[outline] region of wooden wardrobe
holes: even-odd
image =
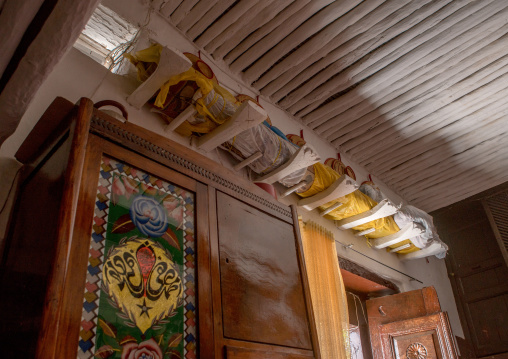
[[[132,124],[119,121],[95,108],[91,100],[84,98],[76,105],[58,97],[45,113],[16,154],[16,158],[25,165],[2,262],[1,339],[2,356],[21,358],[104,358],[139,357],[143,354],[173,358],[226,358],[235,359],[266,358],[319,358],[319,354],[295,209],[282,205],[256,186],[203,156],[154,133]]]

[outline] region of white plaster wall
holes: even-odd
[[[111,99],[124,103],[128,109],[130,121],[156,132],[163,133],[163,121],[145,109],[137,110],[127,105],[125,99],[137,85],[136,80],[112,74],[93,60],[73,48],[61,61],[43,85],[22,120],[15,134],[5,142],[0,151],[0,157],[12,158],[21,143],[44,111],[56,96],[61,96],[75,102],[81,97],[88,97],[95,101]],[[312,219],[332,231],[336,240],[346,244],[352,243],[354,249],[386,265],[420,280],[423,284],[411,280],[402,274],[337,244],[338,254],[366,267],[399,285],[402,291],[406,291],[432,285],[436,288],[443,310],[448,311],[454,335],[464,337],[446,270],[444,260],[433,258],[416,260],[406,263],[399,261],[396,255],[385,251],[369,248],[365,240],[354,236],[351,231],[341,231],[335,228],[333,222],[322,218],[315,212],[299,211],[305,220]],[[299,122],[265,100],[259,99],[275,125],[285,133],[297,133],[303,128],[306,141],[312,144],[323,160],[328,157],[336,157],[336,150]],[[183,52],[187,51],[197,53],[197,48],[157,14],[152,14],[150,23],[147,27],[152,37],[162,44],[173,47]],[[128,2],[117,0],[107,0],[102,2],[135,24],[144,23],[146,16],[146,7],[134,0]],[[255,96],[257,92],[242,85],[241,80],[227,74],[221,64],[216,64],[203,53],[205,61],[211,66],[219,80],[224,86],[236,92]],[[228,155],[218,150],[205,155],[231,169],[233,161]],[[343,162],[354,169],[358,182],[366,181],[368,172],[343,155]],[[11,170],[7,175],[0,176],[0,188],[4,191],[9,187],[15,172]],[[389,198],[396,202],[403,200],[378,180],[374,179]],[[189,139],[170,133],[169,138],[185,145],[189,145]],[[292,195],[280,201],[288,204],[295,203],[297,195]],[[0,240],[2,235],[2,219],[8,211],[0,215]],[[5,198],[0,191],[0,199]],[[242,176],[248,175],[243,171]]]

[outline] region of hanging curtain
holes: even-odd
[[[312,303],[316,324],[320,352],[323,359],[350,359],[349,334],[349,327],[347,299],[339,268],[338,259],[333,234],[313,222],[304,222],[300,219],[300,223],[306,268],[308,277]]]

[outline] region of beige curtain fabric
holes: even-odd
[[[312,303],[316,324],[321,357],[325,359],[350,359],[349,334],[349,327],[347,299],[339,267],[338,260],[333,234],[312,222],[304,223],[300,220],[305,261],[309,283]]]

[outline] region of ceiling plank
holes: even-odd
[[[209,0],[205,1],[200,1],[190,10],[189,14],[178,23],[177,22],[176,26],[185,33],[201,19],[204,15],[208,13],[209,10],[217,4],[217,0]]]
[[[258,15],[260,11],[268,8],[272,4],[274,0],[260,0],[256,5],[252,7],[234,22],[230,23],[230,25],[219,34],[212,39],[204,48],[208,53],[212,53],[216,59],[222,58],[213,52],[221,45],[226,41],[232,38],[239,43],[242,39],[242,37],[238,36],[238,32],[248,23]]]
[[[389,13],[379,14],[379,10],[385,7],[380,5],[384,3],[384,5],[389,4],[392,12],[399,8],[397,1],[385,2],[385,0],[373,0],[363,2],[326,28],[304,45],[274,67],[283,67],[281,73],[276,76],[275,80],[265,85],[260,81],[258,86],[262,86],[261,93],[265,96],[272,96],[275,92],[279,90],[298,74],[306,69],[315,62],[325,56],[332,50],[343,44],[360,33],[364,32],[374,25],[377,21],[381,21]],[[313,48],[307,52],[303,52],[302,48],[312,42],[314,43]],[[334,37],[328,38],[325,33],[329,33],[331,29]],[[276,103],[279,99],[272,98]],[[375,12],[369,13],[379,7]],[[336,27],[332,31],[331,27]]]
[[[292,0],[278,0],[263,9],[253,18],[248,22],[247,22],[240,18],[240,26],[236,28],[236,33],[227,40],[222,43],[213,53],[215,58],[221,59],[245,39],[250,34],[258,30],[274,18],[290,4],[294,1]]]
[[[251,66],[244,72],[244,78],[249,83],[256,81],[264,73],[282,57],[303,42],[330,24],[357,5],[362,0],[345,0],[333,2],[329,5],[303,22],[300,26],[293,31],[276,45],[264,54]],[[253,86],[258,89],[257,81]]]
[[[217,18],[235,2],[235,0],[219,0],[214,6],[207,11],[205,15],[200,18],[189,30],[186,35],[192,40],[194,40],[204,32]]]
[[[496,120],[500,117],[508,115],[508,104],[501,101],[493,101],[492,103],[488,102],[485,106],[468,116],[464,117],[450,124],[444,125],[437,129],[433,132],[424,136],[420,136],[405,146],[405,150],[386,148],[380,156],[373,157],[365,162],[364,165],[375,168],[377,172],[383,173],[396,166],[408,161],[417,161],[419,156],[423,156],[428,152],[443,145],[447,145],[464,134],[464,130],[474,134],[476,130],[481,131],[484,125]],[[469,123],[465,127],[464,123]]]
[[[400,125],[408,126],[432,114],[454,102],[462,97],[472,93],[483,86],[486,86],[483,90],[491,93],[490,89],[495,93],[497,89],[495,80],[500,78],[508,72],[508,57],[505,56],[492,64],[474,73],[468,77],[439,92],[425,101],[413,106],[397,116],[391,116],[381,115],[379,120],[380,124],[372,128],[368,131],[345,134],[342,138],[341,148],[347,150],[352,149],[364,143],[374,140],[382,140],[390,134],[399,134]],[[362,160],[376,153],[376,150],[371,146],[368,150],[362,151],[362,155],[358,157],[358,160]]]
[[[506,65],[503,69],[485,77],[481,81],[489,84],[475,89],[468,88],[458,92],[455,96],[461,96],[460,98],[452,97],[453,102],[446,103],[449,99],[444,97],[440,102],[445,105],[440,107],[436,99],[436,107],[430,106],[423,107],[417,106],[421,112],[411,116],[411,110],[408,115],[403,117],[407,120],[402,126],[394,123],[386,132],[381,132],[376,136],[370,137],[372,132],[367,133],[363,136],[355,138],[341,145],[341,149],[345,149],[353,155],[363,152],[361,156],[363,160],[372,154],[371,148],[363,148],[369,140],[378,142],[382,140],[383,146],[387,147],[399,143],[413,135],[423,136],[437,127],[442,126],[444,120],[449,118],[458,116],[463,117],[472,113],[486,105],[484,101],[491,101],[494,97],[499,97],[501,93],[505,93],[506,88],[508,85],[508,73],[504,72],[500,77],[500,74],[507,69]],[[402,120],[400,116],[392,120]]]
[[[288,36],[308,19],[334,1],[332,0],[313,0],[293,15],[278,25],[277,28],[270,32],[270,35],[265,37],[256,43],[242,54],[232,63],[230,67],[233,72],[241,72],[252,64],[272,48],[276,46],[281,41]]]
[[[170,16],[182,2],[182,0],[168,0],[162,4],[159,11],[164,17],[169,18]]]
[[[450,2],[452,0],[445,0],[435,1],[425,5],[425,3],[429,1],[425,0],[420,2],[411,2],[394,13],[384,18],[370,20],[374,25],[366,31],[357,35],[351,39],[347,38],[358,30],[355,25],[347,29],[345,38],[349,40],[344,43],[340,42],[342,35],[338,36],[336,47],[334,42],[329,46],[335,48],[321,59],[305,68],[300,68],[296,71],[297,75],[273,95],[273,100],[278,101],[287,95],[285,99],[278,104],[285,109],[289,107],[305,96],[308,92],[292,93],[297,88],[309,81],[316,81],[318,85],[327,79],[325,78],[318,80],[310,79],[328,66],[333,66],[333,72],[337,73],[344,69],[372,51],[407,30]],[[388,5],[383,5],[383,9],[376,9],[376,13],[383,10]]]
[[[271,37],[275,29],[298,13],[302,8],[310,2],[310,0],[297,0],[275,16],[274,18],[254,32],[241,42],[234,47],[224,58],[224,60],[227,64],[231,65],[230,68],[233,72],[238,73],[244,69],[240,63],[234,64],[235,61],[246,51],[259,41],[264,38],[269,34]]]
[[[379,92],[373,93],[369,98],[337,115],[314,129],[319,135],[328,130],[327,139],[338,145],[343,142],[342,136],[358,129],[363,132],[362,127],[368,125],[368,128],[374,125],[379,116],[383,116],[387,118],[392,118],[401,114],[414,105],[427,99],[437,91],[457,82],[497,60],[505,54],[508,28],[505,31],[499,29],[480,41],[472,39],[465,44],[466,49],[457,54],[447,54],[431,64],[416,70],[409,75],[398,81],[390,87],[391,93]],[[487,58],[484,53],[490,53]]]
[[[186,17],[188,16],[192,8],[197,4],[199,0],[184,0],[173,13],[170,18],[173,24],[177,24],[181,21]]]
[[[230,10],[225,13],[199,36],[195,41],[196,45],[204,48],[217,36],[246,13],[249,10],[256,5],[256,2],[249,0],[241,0],[233,6]]]
[[[419,61],[423,56],[438,57],[434,50],[491,16],[501,8],[504,8],[507,4],[496,3],[496,6],[486,7],[492,0],[469,3],[459,0],[450,3],[435,14],[360,60],[350,67],[344,72],[333,78],[333,81],[327,81],[311,92],[297,103],[289,108],[289,111],[303,117],[305,123],[309,123],[322,116],[331,112],[337,100],[320,107],[321,103],[330,96],[346,89],[357,82],[373,74],[361,84],[366,90],[384,83],[388,80],[393,84],[391,74],[399,75],[397,79],[402,77],[401,73],[407,74],[413,67],[413,63]]]
[[[296,66],[320,50],[345,29],[350,24],[349,15],[354,13],[355,8],[362,7],[362,3],[358,4],[358,0],[351,0],[348,5],[344,2],[341,3],[340,13],[335,9],[330,9],[335,18],[329,25],[324,26],[325,22],[316,16],[315,22],[324,27],[313,35],[307,30],[316,28],[311,19],[300,28],[294,32],[295,42],[286,45],[284,49],[279,50],[278,54],[282,56],[290,50],[294,48],[306,38],[309,37],[308,41],[294,51],[280,62],[266,61],[269,69],[256,81],[254,85],[257,89],[261,89],[271,82],[280,78],[280,75],[287,71],[291,71],[292,67]],[[376,0],[367,2],[369,6],[376,4]],[[270,58],[269,54],[276,49],[274,49],[265,55]],[[328,13],[328,7],[322,11]],[[264,61],[262,57],[259,62]],[[277,53],[273,58],[277,58]],[[378,4],[382,1],[378,0]],[[300,35],[296,34],[300,31]],[[252,68],[258,64],[256,63]]]

